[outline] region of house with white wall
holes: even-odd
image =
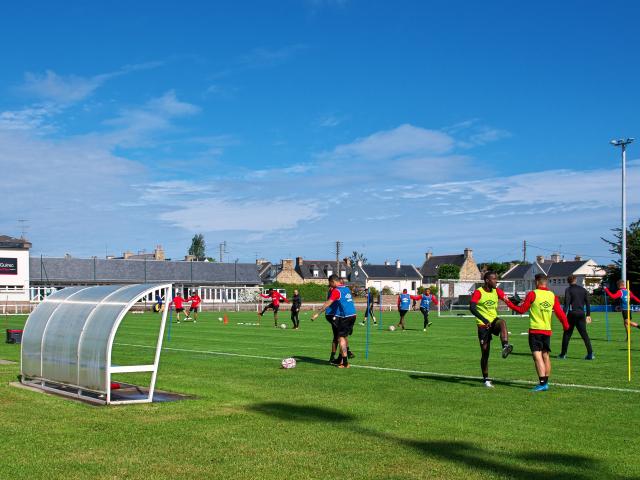
[[[364,264],[359,261],[357,265],[352,266],[353,270],[351,277],[351,283],[359,285],[367,288],[372,287],[381,292],[385,287],[389,287],[394,293],[399,294],[405,289],[410,293],[415,295],[419,286],[422,284],[422,276],[418,269],[413,265],[402,265],[399,259],[394,263],[386,262],[382,265]]]
[[[32,244],[23,238],[15,238],[4,235],[0,235],[0,301],[5,302],[29,302],[29,280],[30,276],[29,263],[29,251]]]

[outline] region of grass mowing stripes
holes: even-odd
[[[162,355],[157,388],[195,395],[198,399],[174,403],[102,408],[13,388],[7,385],[19,372],[19,365],[0,365],[0,431],[4,440],[0,466],[0,478],[136,478],[331,479],[336,477],[386,479],[453,478],[591,479],[640,477],[640,462],[634,454],[639,449],[637,393],[552,386],[556,383],[640,390],[640,363],[632,382],[626,382],[626,345],[621,321],[616,315],[611,323],[613,342],[605,342],[604,317],[596,316],[590,329],[597,360],[583,361],[584,347],[577,333],[571,341],[568,360],[554,360],[550,392],[533,394],[529,385],[510,380],[536,380],[526,338],[526,319],[506,317],[516,350],[507,360],[500,359],[499,342],[494,343],[490,366],[492,376],[503,380],[492,390],[484,389],[476,378],[479,374],[479,352],[473,319],[434,319],[434,325],[424,334],[420,314],[410,313],[406,332],[372,329],[370,359],[363,360],[365,327],[357,326],[351,344],[357,356],[353,364],[365,367],[340,370],[328,366],[329,326],[322,318],[310,323],[308,313],[301,318],[301,331],[276,329],[267,314],[259,327],[237,324],[255,322],[255,313],[229,313],[230,325],[223,325],[217,312],[202,314],[199,323],[172,325],[172,338]],[[113,363],[146,361],[155,340],[151,326],[157,315],[129,315],[117,334]],[[19,346],[0,344],[0,359],[19,361]],[[280,370],[278,358],[298,357],[297,369]],[[551,345],[557,355],[560,345],[560,327],[558,322]],[[8,317],[8,327],[21,327],[25,317]],[[640,335],[633,331],[633,356],[637,356]],[[214,355],[207,352],[233,353],[244,356]],[[396,315],[385,314],[386,325]],[[290,323],[284,313],[279,323]]]

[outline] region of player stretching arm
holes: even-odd
[[[470,301],[470,311],[476,318],[478,337],[481,350],[481,369],[483,377],[483,382],[486,387],[492,388],[494,386],[489,379],[488,367],[491,341],[493,335],[500,336],[502,344],[502,357],[505,358],[512,352],[513,346],[509,343],[507,326],[505,320],[498,317],[498,306],[499,300],[506,301],[505,293],[502,290],[497,288],[497,274],[492,271],[487,271],[484,275],[484,285],[474,291]]]
[[[550,351],[550,340],[552,333],[551,319],[553,312],[562,324],[565,331],[569,328],[568,320],[558,299],[553,292],[548,290],[548,277],[542,273],[535,275],[536,289],[527,294],[522,305],[515,305],[507,299],[507,305],[513,310],[521,314],[528,312],[530,317],[529,336],[529,344],[537,373],[539,378],[539,384],[532,390],[537,391],[545,391],[549,389],[548,380],[551,372]]]
[[[625,333],[627,333],[627,322],[631,327],[640,328],[639,324],[632,321],[632,316],[629,310],[629,302],[632,300],[640,304],[640,300],[630,291],[626,289],[624,280],[618,280],[617,285],[618,289],[615,293],[611,293],[609,289],[605,286],[605,291],[608,296],[613,299],[620,299],[620,304],[621,312],[625,329]]]
[[[277,291],[271,288],[266,293],[266,295],[261,293],[260,296],[265,299],[269,299],[272,301],[257,315],[261,318],[268,309],[272,309],[274,313],[274,326],[278,328],[278,312],[281,300],[288,303],[288,300]]]
[[[420,310],[423,315],[424,322],[423,323],[423,331],[426,332],[426,328],[432,325],[432,322],[429,321],[429,312],[432,304],[438,305],[439,304],[436,296],[432,294],[430,288],[426,288],[421,296],[419,296],[420,302]]]

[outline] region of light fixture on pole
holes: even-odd
[[[627,241],[627,223],[626,200],[626,147],[634,141],[634,138],[628,138],[622,139],[613,140],[610,142],[613,146],[621,148],[622,162],[622,219],[621,242],[621,276],[626,286],[627,274],[627,263],[626,259]]]

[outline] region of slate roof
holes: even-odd
[[[418,280],[422,279],[422,276],[413,265],[402,265],[398,269],[395,264],[387,265],[376,265],[366,264],[361,267],[369,279],[414,279]]]
[[[437,277],[438,273],[438,266],[445,264],[451,264],[456,265],[462,267],[463,263],[464,265],[465,258],[464,254],[460,254],[456,255],[447,255],[433,256],[429,259],[424,262],[420,272],[424,277]]]
[[[32,244],[28,241],[24,239],[20,238],[16,238],[5,235],[0,235],[0,248],[19,249],[27,249],[31,248]]]
[[[335,270],[336,264],[336,260],[310,260],[304,259],[302,265],[296,264],[295,269],[303,279],[329,279],[326,270],[329,269],[338,274]],[[340,264],[340,269],[346,271],[348,276],[349,272],[346,263],[341,261]],[[318,275],[316,278],[313,274],[314,266],[318,271]]]
[[[566,261],[564,262],[552,263],[547,271],[547,275],[551,277],[564,277],[573,274],[577,270],[589,262],[585,261]]]
[[[529,264],[521,264],[516,266],[508,272],[502,276],[502,280],[520,279],[524,278],[524,276],[533,266]]]
[[[41,258],[30,258],[30,282],[63,283],[91,283],[95,282],[118,283],[148,283],[165,281],[191,283],[204,285],[209,284],[229,284],[258,285],[262,284],[256,264],[238,263],[237,266],[233,263],[170,261],[151,261],[108,259],[44,258],[41,265]]]

